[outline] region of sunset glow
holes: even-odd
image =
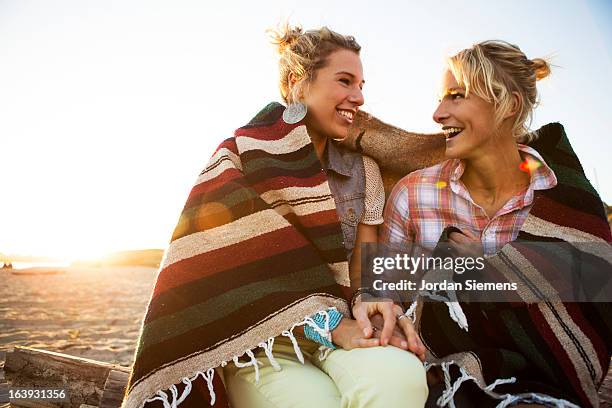
[[[531,128],[555,121],[562,122],[589,178],[605,200],[612,201],[612,162],[608,159],[612,144],[604,126],[612,85],[605,79],[612,70],[610,31],[605,23],[611,8],[602,2],[582,1],[555,7],[542,3],[517,4],[508,1],[502,8],[507,17],[499,19],[500,4],[473,0],[470,4],[446,2],[418,3],[411,2],[355,3],[349,19],[343,3],[312,1],[305,8],[300,1],[271,1],[265,6],[251,2],[210,3],[189,0],[178,5],[167,2],[101,2],[74,0],[47,2],[42,0],[0,2],[0,123],[2,188],[0,192],[0,254],[33,254],[68,259],[96,258],[113,251],[136,248],[164,248],[169,241],[191,187],[216,147],[270,101],[279,100],[277,58],[264,31],[289,17],[306,28],[328,25],[339,32],[353,34],[361,45],[365,80],[363,109],[398,127],[419,132],[439,131],[432,118],[445,56],[482,39],[499,38],[519,44],[529,57],[553,57],[553,75],[538,84],[541,102]],[[228,208],[203,208],[199,221],[209,228],[230,217]],[[467,24],[439,24],[442,15]]]

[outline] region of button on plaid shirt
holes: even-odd
[[[435,247],[444,229],[449,226],[454,226],[463,231],[468,230],[481,238],[485,256],[493,255],[507,243],[516,239],[533,203],[534,191],[553,188],[557,183],[555,175],[536,151],[528,146],[518,145],[519,151],[524,161],[522,167],[525,171],[529,171],[531,176],[530,183],[526,190],[512,197],[493,217],[489,218],[483,208],[475,203],[460,178],[465,168],[463,162],[457,159],[451,159],[434,166],[411,173],[398,182],[388,199],[384,214],[384,223],[379,241],[399,246],[415,241],[430,251]]]

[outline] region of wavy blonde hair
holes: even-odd
[[[352,51],[359,54],[361,48],[353,36],[346,36],[333,31],[326,27],[314,30],[303,31],[300,26],[292,27],[286,24],[280,28],[268,30],[272,43],[276,45],[279,56],[279,87],[283,100],[288,104],[299,100],[299,96],[304,85],[315,79],[317,70],[325,66],[329,55],[335,51],[343,49]],[[294,75],[297,81],[294,87],[290,87],[290,74]]]
[[[520,142],[527,142],[535,138],[535,134],[529,132],[533,111],[539,101],[535,82],[546,77],[551,73],[549,62],[541,58],[528,59],[518,46],[499,40],[491,40],[479,43],[461,51],[447,60],[448,66],[455,79],[460,86],[466,89],[466,95],[472,92],[486,101],[494,104],[496,125],[500,126],[504,116],[512,110],[513,104],[512,92],[517,92],[520,96],[521,105],[512,124],[512,135]]]

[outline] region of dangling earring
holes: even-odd
[[[306,105],[301,102],[295,102],[288,105],[284,111],[282,116],[284,121],[288,124],[294,124],[299,122],[304,119],[307,113],[307,109]]]

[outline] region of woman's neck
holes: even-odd
[[[523,190],[529,185],[530,179],[529,173],[522,170],[521,164],[523,160],[514,141],[511,146],[504,148],[499,147],[492,149],[486,154],[480,154],[472,158],[464,160],[465,169],[461,179],[475,202],[485,209],[489,216],[493,216],[510,198]]]
[[[314,146],[315,151],[320,161],[322,161],[323,154],[324,154],[327,142],[327,137],[321,135],[316,132],[314,132],[309,129],[307,129],[311,140]]]

